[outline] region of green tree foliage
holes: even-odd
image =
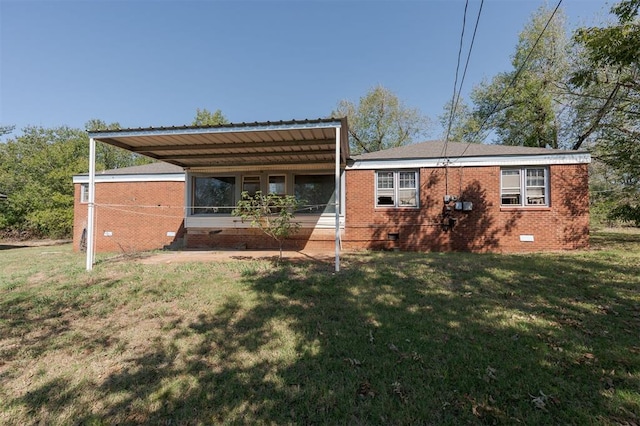
[[[138,165],[146,164],[155,161],[147,157],[110,145],[102,143],[96,143],[96,170],[109,170]],[[120,124],[116,122],[108,124],[102,120],[96,119],[90,119],[85,125],[86,131],[117,130],[121,129]]]
[[[11,133],[14,130],[15,126],[11,125],[0,125],[0,136],[6,135]]]
[[[206,109],[202,109],[202,110],[198,108],[196,112],[196,116],[192,124],[194,126],[215,126],[219,125],[228,124],[229,122],[219,109],[212,113]]]
[[[63,237],[71,234],[73,219],[73,193],[72,175],[87,171],[87,134],[79,129],[64,127],[49,129],[39,127],[26,127],[21,136],[11,139],[0,145],[0,186],[6,189],[8,201],[0,205],[0,227],[28,231],[33,234],[52,237]]]
[[[625,0],[612,7],[611,11],[617,18],[617,22],[604,27],[589,27],[579,29],[575,34],[574,39],[582,49],[585,59],[572,74],[571,83],[579,95],[590,100],[594,106],[593,111],[586,120],[594,140],[591,148],[594,158],[608,167],[606,196],[603,200],[612,205],[610,218],[631,222],[640,227],[640,20],[639,16],[640,0]],[[579,147],[584,141],[578,138],[574,147]]]
[[[461,98],[457,103],[455,112],[452,116],[451,111],[452,107],[450,101],[445,105],[443,113],[437,118],[444,130],[442,139],[458,142],[465,142],[478,143],[485,139],[487,135],[487,131],[481,128],[482,123],[479,119],[478,115],[474,114],[468,104]],[[447,139],[447,131],[449,134]]]
[[[505,145],[558,148],[564,144],[560,139],[562,122],[561,117],[563,108],[566,103],[566,97],[560,84],[568,69],[569,45],[565,30],[565,17],[560,9],[550,22],[552,11],[544,6],[534,13],[531,20],[520,34],[512,60],[513,70],[498,74],[489,82],[484,82],[474,88],[471,97],[475,106],[471,118],[471,125],[467,119],[455,126],[456,132],[461,127],[475,128],[478,123],[485,123],[484,128],[493,132],[498,143]],[[483,134],[479,134],[473,141],[479,141]],[[547,21],[549,24],[543,34]]]
[[[299,208],[299,203],[295,197],[291,195],[280,195],[271,193],[267,194],[257,191],[255,195],[251,196],[248,192],[243,192],[242,197],[232,214],[250,222],[252,227],[258,228],[267,235],[275,240],[279,244],[280,256],[282,260],[282,248],[285,240],[299,231],[300,224],[293,221],[295,212]]]
[[[358,104],[345,100],[340,101],[332,115],[336,117],[347,117],[349,124],[350,148],[352,154],[358,154],[377,151],[409,144],[413,142],[415,138],[427,135],[430,125],[430,120],[416,109],[405,106],[393,92],[379,85],[369,91],[365,96],[361,97]]]
[[[58,238],[71,236],[73,221],[74,189],[72,181],[72,175],[88,172],[89,142],[86,131],[67,127],[46,128],[35,126],[30,126],[23,129],[21,135],[0,143],[0,187],[9,199],[0,204],[0,229],[7,230],[23,231],[30,235]],[[125,167],[150,161],[148,159],[121,149],[98,143],[96,147],[96,169],[101,170]],[[120,128],[116,123],[108,125],[99,120],[91,120],[86,127],[91,130]]]

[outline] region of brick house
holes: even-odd
[[[518,252],[574,249],[588,247],[588,172],[589,154],[584,152],[434,141],[349,157],[345,120],[321,119],[273,123],[258,123],[201,128],[146,129],[96,132],[89,135],[97,140],[147,155],[165,162],[95,174],[95,244],[96,251],[146,250],[173,244],[190,248],[276,248],[276,243],[230,214],[242,191],[291,194],[305,201],[305,207],[295,217],[302,225],[301,232],[285,244],[288,249],[304,249],[392,249],[431,251]],[[74,176],[76,196],[74,231],[74,247],[80,249],[87,231],[88,191],[90,176]]]
[[[391,249],[433,251],[522,252],[584,248],[588,246],[589,224],[588,173],[589,154],[584,152],[492,145],[432,141],[362,155],[354,157],[346,172],[346,222],[344,244],[350,248]]]

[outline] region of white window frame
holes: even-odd
[[[84,183],[80,184],[80,203],[83,204],[87,204],[89,201],[89,184],[87,183]]]
[[[503,167],[500,171],[500,203],[501,207],[510,208],[508,207],[516,208],[527,207],[525,208],[546,207],[550,206],[549,177],[549,168],[545,166],[523,166],[521,167]],[[519,185],[520,203],[508,204],[502,202],[505,197],[504,188],[504,171],[511,171],[519,171]],[[544,174],[543,179],[543,185],[527,185],[527,172],[533,170],[542,170]],[[528,195],[533,189],[542,189],[543,196],[533,196]]]
[[[381,170],[375,172],[375,197],[374,202],[376,208],[408,208],[412,209],[419,208],[419,183],[420,179],[418,170]],[[401,179],[401,175],[406,173],[412,173],[414,176],[414,182],[415,186],[411,188],[400,188]],[[401,204],[401,199],[400,195],[402,191],[412,190],[415,191],[415,203],[411,204]],[[392,180],[391,179],[392,188],[379,188],[380,176],[382,174],[391,176]],[[380,197],[388,197],[391,193],[393,204],[384,204],[380,203]]]

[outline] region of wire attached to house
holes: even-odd
[[[456,94],[457,76],[462,48],[462,44],[464,32],[464,28],[461,36],[459,53],[458,54],[458,63],[456,71],[456,80],[454,83],[454,92],[452,100],[449,121],[447,131],[445,138],[444,151],[444,157],[447,157],[446,151],[454,118],[460,99],[462,89],[468,68],[472,51],[473,51],[474,44],[483,8],[484,0],[481,1],[476,19],[473,32],[462,75],[461,81]],[[465,7],[465,16],[466,14],[466,5]]]
[[[459,161],[464,155],[470,146],[472,142],[482,131],[485,126],[496,111],[504,99],[509,89],[513,87],[516,81],[524,69],[540,41],[561,5],[564,0],[559,0],[544,27],[536,39],[533,45],[521,65],[517,70],[507,87],[503,90],[502,94],[489,113],[485,118],[478,129],[470,139],[465,148],[455,161]]]
[[[465,3],[463,19],[456,69],[456,74],[450,110],[449,121],[441,155],[444,159],[445,175],[445,194],[449,194],[449,161],[447,153],[447,147],[454,118],[460,98],[462,89],[468,68],[482,12],[484,0],[481,1],[475,23],[473,32],[462,75],[459,87],[458,84],[458,78],[463,46],[464,36],[466,25],[466,18],[468,6],[468,0]]]
[[[447,144],[453,120],[454,112],[455,108],[454,107],[458,86],[457,87],[459,73],[460,63],[462,53],[465,29],[466,27],[466,18],[468,7],[469,0],[466,0],[464,9],[461,33],[457,58],[456,70],[455,75],[453,91],[451,102],[451,107],[449,116],[449,120],[447,132],[445,137],[445,141],[441,155],[442,159],[446,157],[446,152]]]

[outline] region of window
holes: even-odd
[[[243,183],[242,192],[247,192],[249,196],[254,197],[256,193],[261,190],[260,185],[260,176],[243,176]]]
[[[381,171],[376,173],[376,207],[418,207],[418,173],[415,171]]]
[[[335,175],[296,175],[294,178],[294,195],[302,204],[301,213],[335,213],[335,193],[334,189],[335,183]]]
[[[235,207],[234,197],[235,189],[235,177],[194,177],[193,182],[193,205],[192,214],[230,214]]]
[[[548,205],[548,173],[546,168],[521,168],[517,169],[501,169],[501,205],[506,206],[544,206]]]
[[[80,185],[80,203],[88,203],[89,201],[89,184],[85,183]]]
[[[282,196],[286,195],[286,180],[284,175],[269,175],[268,193],[276,194]]]

